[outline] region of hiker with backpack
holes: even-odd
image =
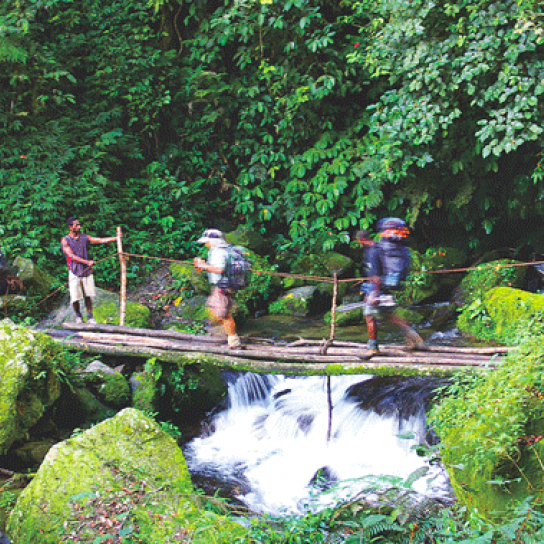
[[[368,231],[359,231],[356,236],[357,241],[361,246],[366,248],[364,259],[364,266],[365,276],[369,280],[362,285],[361,291],[364,295],[364,313],[369,337],[368,349],[362,358],[369,358],[379,353],[377,316],[382,316],[405,332],[405,338],[409,348],[414,349],[422,347],[424,342],[418,333],[404,320],[395,313],[396,303],[394,293],[402,288],[408,274],[410,263],[410,255],[406,242],[409,232],[405,222],[397,218],[388,218],[378,221],[377,228],[381,235],[377,242],[370,238]]]
[[[238,248],[229,245],[226,241],[222,232],[216,229],[207,229],[197,241],[206,245],[209,251],[206,261],[200,258],[195,258],[193,262],[196,270],[207,272],[209,281],[212,285],[212,291],[206,302],[210,317],[213,322],[222,324],[227,335],[228,347],[232,349],[241,349],[241,341],[236,331],[236,325],[232,315],[233,301],[236,290],[245,286],[246,273],[249,269],[249,263],[244,258]]]

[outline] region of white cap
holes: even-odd
[[[216,243],[220,241],[224,240],[224,234],[220,231],[216,229],[207,229],[203,234],[197,241],[199,243]]]

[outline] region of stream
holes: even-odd
[[[446,382],[442,379],[423,377],[375,377],[368,375],[331,376],[330,381],[331,409],[329,413],[327,378],[322,376],[297,377],[226,372],[224,378],[228,385],[228,398],[224,406],[218,407],[203,424],[203,433],[184,445],[184,451],[194,482],[208,492],[220,491],[256,512],[276,515],[301,514],[322,509],[359,497],[371,497],[383,490],[394,487],[409,490],[420,497],[446,503],[455,500],[446,471],[432,455],[426,455],[437,439],[427,425],[426,413],[433,390]],[[278,339],[311,338],[326,338],[328,328],[304,319],[294,320],[270,316],[246,324],[242,333]],[[433,331],[424,324],[417,327],[429,345],[469,345],[469,341],[453,329]],[[336,338],[347,341],[366,341],[365,329],[360,326],[338,328]],[[392,327],[380,330],[380,340],[384,343],[402,343],[402,335]]]
[[[409,489],[425,497],[449,503],[453,498],[446,472],[441,464],[422,454],[421,445],[432,445],[434,438],[426,426],[426,402],[435,387],[446,382],[435,378],[374,378],[370,376],[334,376],[330,377],[332,409],[329,417],[326,376],[292,377],[280,375],[261,375],[250,373],[227,373],[225,378],[228,382],[228,405],[209,420],[206,433],[188,443],[184,450],[190,470],[196,483],[202,484],[208,479],[219,487],[230,489],[233,496],[254,511],[276,515],[299,514],[328,507],[364,494],[371,495],[384,488],[399,487]]]

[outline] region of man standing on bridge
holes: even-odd
[[[87,323],[92,324],[97,324],[92,312],[92,298],[96,296],[93,272],[93,267],[97,262],[88,259],[88,244],[104,244],[117,241],[117,237],[112,237],[100,238],[80,233],[81,228],[79,220],[74,217],[67,218],[67,225],[69,229],[69,234],[61,239],[61,243],[62,249],[67,258],[70,300],[76,316],[76,323],[83,323],[83,319],[80,306],[80,300],[84,298],[87,312]]]

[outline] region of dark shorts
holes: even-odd
[[[211,293],[206,302],[206,306],[217,319],[225,319],[230,315],[233,305],[233,293],[227,291],[219,288],[213,285]]]

